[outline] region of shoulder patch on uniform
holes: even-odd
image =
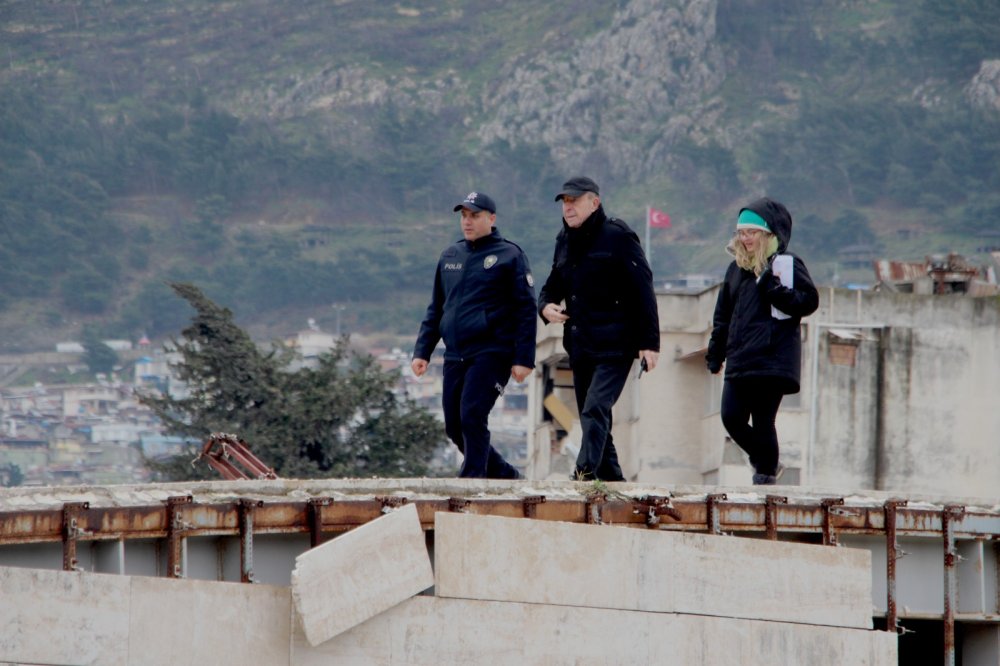
[[[531,287],[535,286],[534,285],[534,281],[533,276],[530,272],[526,274],[526,278],[527,284]]]

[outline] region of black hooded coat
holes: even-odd
[[[744,207],[762,216],[778,239],[778,251],[769,257],[768,266],[758,279],[752,271],[741,269],[734,260],[728,268],[718,296],[713,318],[713,327],[706,356],[707,368],[715,374],[725,364],[726,380],[756,377],[772,377],[781,380],[782,392],[787,394],[797,393],[800,389],[801,351],[800,319],[814,312],[818,306],[818,293],[803,261],[793,254],[793,282],[791,288],[783,286],[770,267],[775,255],[785,254],[791,237],[792,219],[786,207],[780,203],[766,197],[757,200]],[[772,306],[790,316],[786,320],[772,316]]]

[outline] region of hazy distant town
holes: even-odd
[[[144,483],[154,478],[146,462],[180,454],[193,445],[201,444],[167,433],[154,414],[137,399],[142,392],[157,391],[183,398],[186,388],[170,369],[178,357],[143,337],[139,341],[103,340],[122,360],[113,373],[92,375],[82,360],[84,347],[78,342],[60,343],[54,352],[3,357],[0,370],[0,486]],[[418,379],[409,370],[409,349],[372,347],[362,350],[375,356],[383,370],[400,372],[399,390],[440,418],[441,358],[436,356],[427,375]],[[527,412],[526,385],[510,385],[491,418],[495,442],[510,459],[523,463],[526,452]],[[311,320],[306,328],[289,337],[285,343],[296,348],[304,365],[335,345],[336,335],[322,331]],[[444,472],[458,466],[456,449],[443,446],[434,464]],[[61,378],[56,382],[23,380],[45,376],[41,369]]]

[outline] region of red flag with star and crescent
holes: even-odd
[[[655,208],[650,207],[648,210],[648,226],[651,228],[671,228],[671,220],[668,214]]]

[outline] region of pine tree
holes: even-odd
[[[323,478],[353,476],[419,476],[427,474],[432,452],[444,442],[441,425],[425,410],[397,394],[398,376],[382,370],[371,356],[350,352],[343,337],[332,351],[319,356],[317,367],[290,368],[297,353],[279,344],[263,352],[233,320],[233,312],[212,302],[193,284],[171,283],[171,288],[197,311],[173,346],[182,359],[173,366],[174,374],[187,386],[188,395],[176,398],[160,394],[145,394],[139,399],[157,414],[169,433],[204,442],[212,432],[234,433],[247,442],[256,456],[283,478]],[[169,480],[218,477],[207,465],[190,465],[200,446],[194,443],[189,451],[165,462],[149,463],[160,477]]]

